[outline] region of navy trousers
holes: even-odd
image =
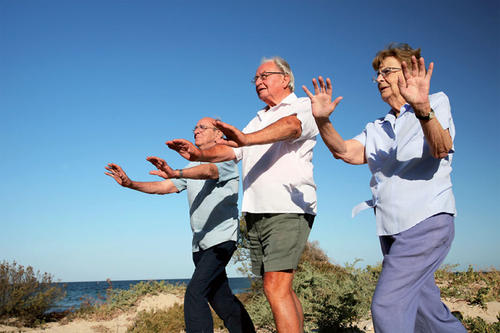
[[[414,332],[431,333],[435,332],[444,333],[466,332],[465,328],[450,312],[446,305],[441,302],[439,289],[436,285],[434,278],[434,273],[439,267],[449,251],[454,235],[454,227],[453,216],[449,214],[437,214],[419,223],[415,226],[399,234],[379,237],[384,256],[382,271],[378,281],[371,305],[372,316],[375,332],[380,333],[397,333]]]
[[[184,312],[186,328],[187,333],[213,333],[213,322],[209,305],[210,304],[219,317],[224,321],[224,324],[230,333],[256,333],[250,317],[241,302],[233,295],[229,285],[226,273],[225,268],[236,248],[235,241],[227,241],[207,249],[198,251],[193,253],[193,260],[196,268],[186,290],[184,302]]]

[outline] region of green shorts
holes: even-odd
[[[260,214],[246,213],[245,218],[250,246],[250,252],[252,264],[252,274],[263,276],[264,272],[280,271],[293,269],[297,269],[298,263],[307,241],[314,220],[314,216],[309,214],[285,213],[271,214]]]

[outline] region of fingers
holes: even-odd
[[[320,91],[319,86],[318,88],[318,84],[315,78],[313,78],[312,81],[314,89],[315,95],[318,95]]]
[[[412,56],[411,60],[412,66],[412,68],[411,73],[413,77],[418,76],[422,76],[421,74],[421,70],[420,66],[422,58],[419,59],[419,63],[417,63],[417,60],[415,56]],[[425,73],[425,69],[424,67],[424,71]]]
[[[303,85],[302,88],[306,94],[310,99],[314,97],[312,93],[309,91],[305,85]]]
[[[340,96],[338,97],[332,102],[334,106],[334,110],[340,102],[343,98],[344,97]]]
[[[434,64],[432,61],[429,65],[429,67],[426,74],[426,78],[429,80],[431,79],[433,71],[434,65]]]
[[[404,78],[407,80],[411,77],[411,74],[408,68],[408,67],[407,63],[403,61],[401,64],[402,69]],[[398,86],[399,84],[399,77],[398,79]]]

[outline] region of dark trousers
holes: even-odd
[[[436,285],[434,278],[434,273],[446,257],[454,237],[454,227],[453,216],[446,214],[438,214],[427,219],[407,230],[395,235],[380,237],[382,251],[384,255],[382,271],[380,275],[372,301],[372,316],[375,332],[380,333],[415,333],[450,333],[467,332],[461,324],[450,312],[448,308],[441,302],[439,289]]]
[[[225,268],[236,248],[235,241],[227,241],[207,249],[198,251],[193,253],[193,260],[196,268],[186,290],[184,302],[184,312],[186,328],[186,333],[209,333],[213,332],[213,323],[209,303],[217,314],[224,322],[224,324],[230,333],[254,333],[255,329],[249,315],[240,301],[233,295],[229,285],[226,273]]]

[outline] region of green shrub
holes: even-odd
[[[486,302],[492,301],[500,299],[500,271],[493,268],[487,271],[474,271],[473,267],[469,266],[466,272],[452,271],[458,265],[445,265],[436,272],[436,281],[441,290],[441,295],[445,297],[466,301],[469,305],[478,305],[486,309]]]
[[[381,265],[374,267],[368,266],[364,269],[358,269],[354,267],[357,261],[351,265],[344,267],[332,264],[317,242],[307,243],[294,278],[293,288],[301,302],[304,314],[305,330],[309,332],[314,329],[319,329],[320,332],[329,332],[351,327],[355,321],[369,316],[371,298],[381,269]],[[273,332],[275,327],[272,313],[262,289],[262,278],[253,278],[250,292],[244,295],[245,306],[255,325],[262,329]],[[238,251],[244,254],[247,250],[243,248]],[[246,254],[240,257],[247,258]],[[247,275],[251,276],[248,270]],[[244,242],[241,246],[245,246]]]
[[[467,318],[461,321],[469,333],[500,333],[500,321],[498,321],[494,323],[489,323],[485,322],[482,318],[478,317],[474,317],[476,318]]]
[[[10,263],[4,261],[0,263],[0,320],[4,320],[10,318],[16,318],[19,324],[31,326],[35,325],[43,321],[45,317],[45,312],[51,308],[57,301],[64,297],[64,292],[62,288],[54,284],[53,277],[48,273],[41,273],[36,271],[30,266],[25,267],[14,262]]]
[[[132,308],[137,305],[139,300],[146,295],[156,295],[162,293],[167,293],[179,295],[183,294],[185,290],[185,285],[170,284],[164,281],[155,281],[141,282],[130,286],[129,290],[117,289],[112,289],[112,282],[108,279],[107,281],[109,285],[105,298],[98,297],[97,299],[86,297],[83,301],[80,307],[72,316],[82,318],[93,317],[99,319],[106,319],[111,318],[119,314]]]
[[[165,332],[172,333],[185,330],[184,315],[184,306],[176,303],[173,306],[166,310],[141,311],[137,316],[133,324],[128,328],[127,332],[132,333],[161,333]],[[213,324],[214,329],[224,329],[224,322],[212,311],[212,317],[214,325]]]

